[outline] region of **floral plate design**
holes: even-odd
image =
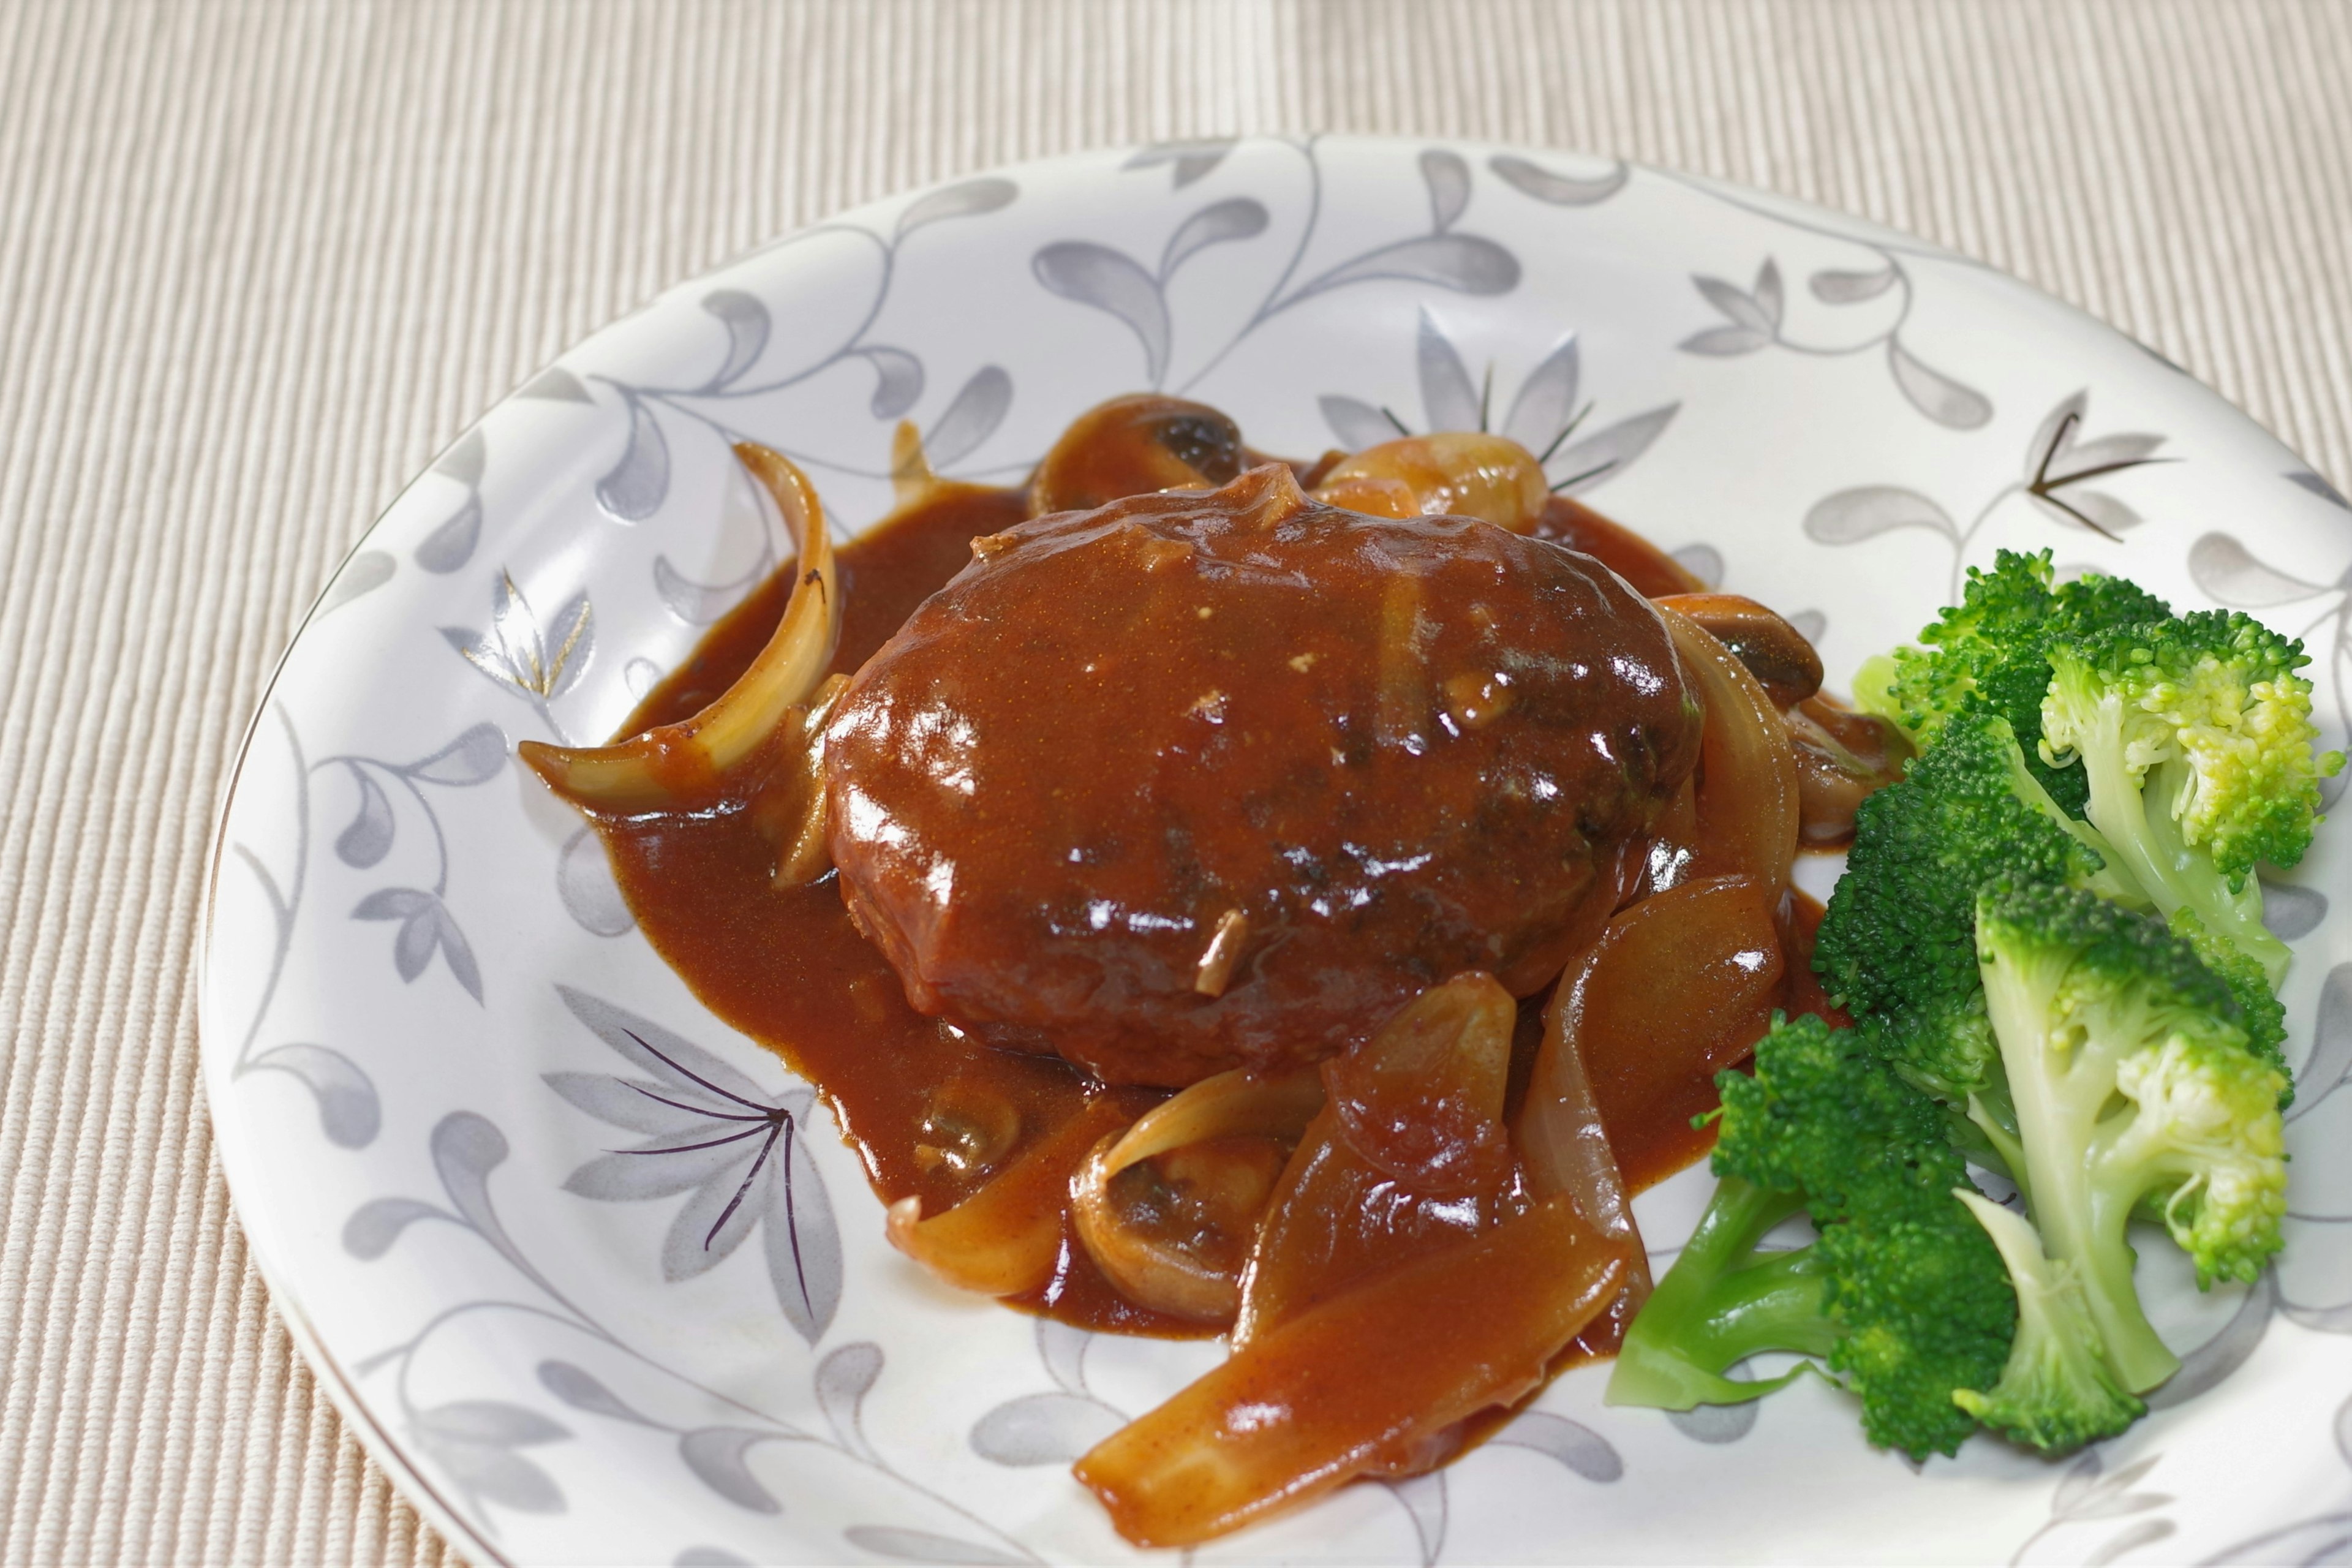
[[[1261,448],[1307,455],[1412,428],[1496,427],[1545,454],[1549,475],[1717,582],[1789,611],[1817,638],[1833,679],[1917,628],[1997,547],[2054,548],[2062,566],[2123,572],[2186,605],[2242,605],[2306,638],[2330,744],[2343,744],[2352,689],[2352,510],[2309,467],[2210,392],[2128,340],[1979,264],[1849,217],[1664,171],[1545,151],[1370,140],[1267,140],[1089,153],[955,182],[798,232],[660,298],[587,341],[491,411],[398,499],[337,574],[289,652],[247,738],[218,834],[202,959],[203,1075],[236,1206],[277,1301],[338,1404],[415,1501],[472,1557],[517,1563],[1117,1562],[1134,1558],[1066,1472],[1072,1457],[1213,1363],[1217,1347],[1090,1337],[936,1288],[884,1245],[880,1207],[808,1088],[702,1008],[635,932],[593,837],[511,760],[518,740],[600,738],[777,559],[783,531],[728,456],[730,440],[755,437],[803,462],[846,532],[886,511],[891,427],[916,419],[939,468],[963,478],[1016,479],[1076,411],[1147,385],[1218,403]],[[1340,1495],[1192,1554],[1213,1561],[2317,1561],[2352,1540],[2352,920],[2342,909],[2352,835],[2338,827],[2268,902],[2297,955],[2287,995],[2296,1074],[2289,1251],[2258,1285],[2201,1295],[2153,1247],[2143,1278],[2186,1367],[2128,1435],[2060,1464],[1984,1440],[1918,1468],[1866,1447],[1839,1393],[1811,1379],[1760,1405],[1681,1416],[1604,1407],[1598,1370],[1566,1376],[1498,1437],[1440,1475]],[[1702,1170],[1643,1194],[1638,1217],[1662,1258],[1685,1235],[1707,1191]]]

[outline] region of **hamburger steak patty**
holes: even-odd
[[[1318,1060],[1368,1033],[1423,988],[1469,969],[1491,971],[1518,995],[1539,989],[1612,911],[1620,860],[1696,763],[1701,721],[1659,616],[1628,585],[1591,558],[1477,521],[1370,518],[1309,500],[1286,468],[1267,465],[1217,490],[1159,493],[1030,521],[974,542],[974,560],[866,664],[835,710],[824,748],[829,844],[852,918],[894,964],[912,1005],[1005,1047],[1056,1052],[1112,1082],[1181,1087],[1221,1069]]]

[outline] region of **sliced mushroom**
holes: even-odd
[[[1031,482],[1030,515],[1094,509],[1125,497],[1191,487],[1213,488],[1232,481],[1243,469],[1244,450],[1239,429],[1228,416],[1209,405],[1149,393],[1119,397],[1097,405],[1074,421],[1042,460]]]
[[[1101,1096],[1041,1140],[964,1201],[936,1215],[925,1218],[920,1199],[910,1195],[889,1205],[886,1230],[892,1244],[952,1286],[983,1294],[1004,1297],[1037,1288],[1051,1278],[1061,1244],[1063,1212],[1072,1178],[1092,1148],[1107,1134],[1115,1131],[1127,1120],[1110,1096]]]
[[[1721,642],[1757,678],[1776,708],[1786,709],[1817,693],[1824,676],[1817,650],[1790,623],[1767,606],[1741,595],[1719,593],[1673,595],[1655,602],[1678,613]]]
[[[1323,1088],[1314,1068],[1262,1078],[1239,1069],[1213,1076],[1176,1094],[1123,1132],[1098,1143],[1070,1184],[1071,1213],[1079,1239],[1108,1279],[1129,1300],[1155,1310],[1199,1321],[1228,1323],[1239,1307],[1240,1277],[1258,1218],[1286,1155],[1325,1100]],[[1142,1194],[1120,1190],[1139,1181],[1146,1186]]]

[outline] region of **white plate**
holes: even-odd
[[[471,1555],[525,1563],[1118,1560],[1132,1557],[1066,1472],[1067,1458],[1214,1361],[1217,1347],[1090,1338],[932,1287],[883,1244],[880,1207],[803,1086],[699,1006],[630,926],[593,837],[509,758],[524,737],[601,738],[775,558],[782,534],[726,451],[739,431],[798,457],[850,532],[883,512],[891,424],[911,415],[948,472],[1011,480],[1080,408],[1143,385],[1186,392],[1227,408],[1256,447],[1301,454],[1381,437],[1387,408],[1417,429],[1490,422],[1541,448],[1573,416],[1550,471],[1711,579],[1780,607],[1816,635],[1833,679],[1918,627],[1998,546],[2053,547],[2062,564],[2122,572],[2187,605],[2242,605],[2310,639],[2331,743],[2343,742],[2352,515],[2308,468],[2221,399],[2123,337],[1988,268],[1851,218],[1679,175],[1549,152],[1335,138],[1095,153],[960,182],[813,227],[671,292],[589,340],[495,409],[399,499],[340,572],[289,651],[245,747],[219,836],[203,963],[204,1077],[236,1206],[280,1308],[335,1397],[409,1495]],[[1366,1487],[1199,1552],[1210,1561],[2134,1560],[2320,1552],[2343,1542],[2352,1391],[2352,1095],[2327,1097],[2352,1065],[2352,921],[2337,910],[2352,836],[2336,829],[2271,907],[2299,933],[2288,1003],[2300,1078],[2287,1261],[2260,1286],[2200,1297],[2152,1257],[2149,1289],[2189,1366],[2129,1435],[2062,1465],[1982,1438],[1919,1469],[1865,1447],[1843,1395],[1811,1379],[1759,1405],[1687,1418],[1602,1407],[1598,1370],[1564,1377],[1509,1432],[1437,1477]],[[1653,1246],[1679,1242],[1707,1187],[1691,1172],[1638,1205]],[[787,1117],[793,1128],[713,1247],[700,1238]],[[624,1086],[635,1079],[716,1111],[773,1110],[752,1124],[669,1111]],[[756,1137],[696,1154],[614,1155],[749,1129]]]

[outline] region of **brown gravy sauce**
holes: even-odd
[[[780,892],[770,885],[775,849],[738,807],[597,821],[622,892],[655,949],[719,1017],[774,1051],[823,1096],[886,1203],[914,1194],[931,1214],[966,1197],[977,1181],[918,1161],[927,1111],[943,1087],[962,1082],[994,1091],[1017,1108],[1024,1130],[1057,1126],[1094,1095],[1121,1095],[1136,1115],[1161,1098],[1161,1091],[1104,1089],[1058,1059],[992,1049],[908,1006],[896,972],[852,927],[833,872],[812,886]],[[967,563],[971,539],[1004,529],[1026,517],[1023,492],[950,484],[837,551],[845,623],[833,670],[855,672],[919,605]],[[725,616],[626,721],[617,740],[693,716],[726,689],[768,642],[795,580],[789,563]],[[1057,1270],[1044,1288],[1008,1303],[1089,1329],[1181,1338],[1211,1337],[1219,1331],[1135,1307],[1104,1279],[1066,1224]],[[1610,1138],[1631,1191],[1652,1185],[1705,1155],[1713,1137],[1689,1121],[1716,1105],[1712,1081],[1694,1079],[1686,1092],[1607,1121]],[[1555,499],[1539,531],[1600,559],[1644,595],[1690,592],[1699,585],[1683,567],[1643,540],[1575,502]],[[1782,921],[1790,1012],[1826,1010],[1809,964],[1820,905],[1792,891]],[[1529,1047],[1539,1032],[1540,994],[1522,1004],[1520,1037]]]

